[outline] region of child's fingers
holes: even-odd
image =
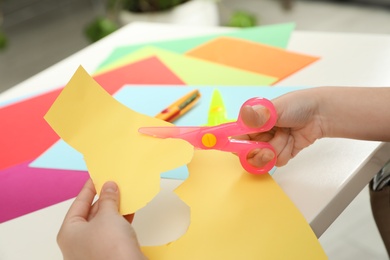
[[[99,198],[99,202],[98,214],[102,212],[114,212],[118,213],[119,203],[119,190],[117,184],[113,182],[109,181],[104,184],[101,191]]]
[[[94,187],[93,183],[91,179],[89,179],[85,184],[79,194],[74,201],[71,206],[67,214],[66,214],[64,222],[71,220],[69,219],[77,218],[81,218],[85,220],[87,219],[91,206],[91,205],[96,194],[96,191]]]
[[[263,167],[268,163],[276,156],[272,150],[266,148],[264,149],[255,149],[248,153],[247,160],[252,166],[259,168]]]
[[[292,154],[293,149],[294,145],[294,140],[292,136],[290,135],[285,146],[281,152],[279,153],[277,162],[277,166],[283,166],[287,164],[289,160],[293,157]]]

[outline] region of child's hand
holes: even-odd
[[[272,101],[278,114],[278,119],[274,128],[267,132],[251,134],[238,137],[244,139],[271,143],[270,144],[274,147],[277,158],[276,166],[283,166],[292,158],[297,155],[300,151],[311,144],[316,140],[323,136],[320,118],[317,112],[317,105],[312,96],[306,97],[304,92],[297,91],[297,92],[287,94]],[[260,127],[269,119],[269,112],[265,107],[259,106],[246,106],[241,109],[240,114],[244,122],[247,126],[255,128]],[[274,153],[268,149],[254,149],[248,156],[248,161],[254,166],[259,167],[263,166],[274,158]]]
[[[118,213],[119,197],[119,191],[117,185],[112,182],[107,182],[103,187],[98,201],[92,206],[91,206],[96,193],[92,180],[88,180],[68,211],[58,235],[57,240],[65,260],[75,260],[79,259],[86,260],[91,259],[95,260],[102,259],[106,260],[109,259],[145,259],[141,252],[134,230],[128,220],[132,220],[132,215],[127,216],[126,219]]]

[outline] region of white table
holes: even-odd
[[[286,166],[278,169],[274,176],[276,180],[304,215],[318,237],[319,237],[379,170],[390,157],[390,143],[385,143],[338,139],[323,139],[303,151]],[[309,32],[295,31],[292,35],[288,48],[289,50],[322,57],[319,61],[283,80],[277,85],[290,86],[321,86],[325,85],[344,86],[390,86],[390,35],[370,35]],[[106,38],[88,47],[16,86],[0,95],[0,102],[35,93],[44,92],[65,84],[81,63],[91,74],[115,47],[133,43],[206,34],[230,29],[224,28],[212,28],[140,23],[135,23],[125,27]],[[72,200],[70,200],[10,221],[0,224],[0,259],[62,259],[55,238],[64,216]],[[134,224],[142,244],[168,241],[177,237],[184,231],[188,222],[188,208],[172,195],[172,191],[181,181],[162,180],[162,193],[154,200],[154,205],[141,211],[136,217]],[[149,234],[147,228],[151,222],[145,224],[142,216],[158,212],[160,220],[172,223],[161,228],[158,234]]]

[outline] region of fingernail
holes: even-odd
[[[103,186],[102,189],[105,192],[114,192],[114,193],[118,191],[118,187],[116,183],[111,181],[106,182]]]
[[[260,105],[256,105],[252,107],[253,109],[253,110],[257,116],[255,117],[256,119],[257,125],[260,126],[264,125],[269,119],[270,118],[270,114],[269,110],[265,107]]]
[[[267,162],[271,161],[274,157],[275,155],[272,153],[267,153],[262,156],[262,160],[263,162]]]
[[[261,119],[260,121],[259,116],[255,110],[255,107],[249,106],[244,106],[242,109],[243,114],[244,116],[242,118],[245,124],[249,127],[256,128],[256,127],[260,127],[262,124]]]
[[[263,114],[267,120],[268,120],[270,116],[270,112],[269,111],[266,107],[260,105],[256,105],[254,106],[253,107],[254,111],[255,111],[259,114]]]

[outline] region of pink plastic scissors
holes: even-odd
[[[202,149],[213,149],[230,152],[238,154],[241,164],[246,171],[253,174],[262,174],[269,171],[275,166],[276,160],[276,156],[275,154],[274,159],[261,168],[255,167],[248,163],[247,159],[248,153],[254,149],[259,148],[261,149],[266,148],[271,150],[275,153],[274,149],[269,143],[245,140],[239,140],[233,139],[230,137],[246,134],[262,132],[265,132],[269,130],[275,125],[277,118],[277,114],[273,105],[269,100],[262,98],[253,98],[246,101],[242,106],[248,106],[260,105],[266,107],[270,113],[270,118],[261,128],[251,128],[245,125],[240,116],[236,122],[227,123],[216,126],[208,127],[182,127],[178,126],[160,127],[141,127],[139,130],[140,133],[162,138],[179,138],[187,141],[197,148]]]

